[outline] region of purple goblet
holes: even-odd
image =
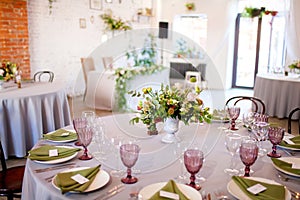
[[[187,170],[191,175],[190,178],[190,183],[187,183],[187,186],[188,185],[196,189],[196,190],[200,190],[201,188],[201,186],[200,185],[195,183],[196,177],[195,175],[198,173],[202,166],[204,157],[203,152],[197,149],[189,149],[184,152],[184,163]]]
[[[91,155],[88,155],[88,151],[87,146],[91,143],[94,133],[93,129],[91,128],[85,127],[87,128],[82,128],[78,133],[79,138],[81,143],[84,148],[84,153],[78,158],[81,160],[89,160],[93,158]]]
[[[239,116],[240,112],[240,107],[234,106],[230,107],[227,108],[227,109],[229,116],[231,120],[231,123],[229,129],[232,130],[237,130],[239,129],[235,126],[235,124],[236,126],[235,121]]]
[[[73,126],[77,134],[78,139],[77,140],[75,143],[76,146],[82,146],[82,145],[79,138],[78,134],[81,130],[82,129],[87,127],[88,123],[87,118],[83,117],[78,117],[80,118],[74,118],[73,121]]]
[[[243,141],[242,141],[239,152],[240,153],[240,157],[242,161],[245,166],[245,172],[244,176],[247,177],[251,176],[250,175],[250,166],[253,165],[257,158],[259,149],[256,143],[256,141],[252,140],[245,140]]]
[[[131,174],[132,170],[131,169],[135,164],[138,158],[140,148],[138,145],[134,144],[124,144],[120,146],[120,153],[122,162],[127,168],[127,175],[126,177],[121,179],[122,182],[126,184],[132,184],[137,182],[138,180],[137,178],[132,176]]]
[[[268,130],[268,136],[270,141],[273,145],[272,147],[272,151],[267,154],[269,157],[278,158],[282,155],[276,152],[277,146],[282,140],[284,136],[285,129],[284,129],[280,127],[269,127]]]

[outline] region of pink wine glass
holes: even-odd
[[[244,176],[247,177],[251,176],[250,175],[250,166],[254,164],[257,158],[259,149],[256,143],[257,143],[256,141],[252,140],[246,140],[242,141],[239,152],[240,153],[240,157],[242,161],[245,166],[245,172]]]
[[[91,155],[88,155],[88,151],[87,146],[91,143],[94,133],[93,129],[91,128],[85,127],[87,128],[82,128],[78,133],[79,138],[81,143],[84,148],[84,153],[78,158],[81,160],[89,160],[93,158]]]
[[[276,152],[277,146],[282,140],[284,136],[285,129],[284,129],[280,127],[269,127],[268,130],[268,136],[270,141],[273,145],[272,147],[272,151],[267,154],[269,157],[278,158],[282,155]]]
[[[195,175],[198,173],[202,166],[204,157],[203,152],[197,149],[187,149],[184,153],[184,163],[187,170],[191,175],[190,178],[190,183],[188,183],[186,184],[197,190],[201,190],[201,186],[200,185],[195,183],[196,177]]]
[[[82,146],[82,145],[79,138],[78,134],[81,130],[82,129],[87,127],[88,123],[87,119],[84,117],[80,117],[78,118],[74,118],[73,121],[73,125],[75,130],[77,134],[78,139],[77,140],[75,143],[76,146]]]
[[[239,129],[235,126],[236,124],[235,122],[238,117],[239,117],[240,113],[240,107],[234,106],[230,107],[227,108],[227,109],[229,116],[231,120],[231,123],[229,129],[232,130],[237,130]]]
[[[138,145],[134,144],[124,144],[120,146],[120,153],[122,162],[127,168],[127,175],[126,177],[121,179],[122,182],[126,184],[132,184],[137,182],[138,180],[137,178],[132,176],[132,171],[131,169],[135,164],[138,158],[139,154],[140,148]]]

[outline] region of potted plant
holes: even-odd
[[[188,10],[195,10],[195,4],[193,3],[186,3],[185,5]]]

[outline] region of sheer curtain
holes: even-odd
[[[296,10],[300,8],[300,1],[298,0],[286,0],[286,4],[288,8],[289,5],[289,8],[290,12],[287,12],[286,21],[287,21],[286,32],[286,45],[287,49],[286,60],[286,67],[294,61],[300,59],[300,12]]]

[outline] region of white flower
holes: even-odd
[[[187,100],[190,101],[195,101],[195,100],[197,96],[197,95],[191,92],[189,92],[187,96]]]
[[[122,75],[126,74],[125,73],[125,70],[121,70],[120,73]]]
[[[3,76],[5,71],[2,69],[0,69],[0,76]]]

